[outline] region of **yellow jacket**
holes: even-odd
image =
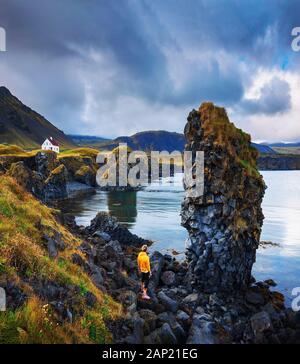
[[[146,273],[150,272],[151,268],[150,267],[150,261],[149,257],[146,252],[140,252],[137,259],[138,265],[139,268],[142,273]]]

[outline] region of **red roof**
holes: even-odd
[[[52,145],[60,147],[59,146],[58,142],[54,139],[55,138],[50,137],[48,139],[52,144]]]

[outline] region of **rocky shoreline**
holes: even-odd
[[[253,276],[251,285],[243,290],[229,294],[219,293],[206,293],[192,285],[188,275],[188,265],[186,261],[180,263],[173,257],[169,255],[163,255],[156,251],[151,255],[152,275],[149,288],[151,301],[142,300],[140,292],[140,281],[137,269],[136,259],[141,245],[145,240],[132,235],[127,229],[119,224],[116,219],[104,213],[99,213],[87,228],[77,226],[74,220],[69,216],[62,219],[71,231],[84,241],[80,248],[88,260],[82,260],[79,255],[74,254],[73,261],[91,274],[100,289],[106,292],[122,304],[125,310],[124,320],[109,323],[116,343],[139,344],[180,344],[255,343],[300,343],[300,314],[284,307],[284,296],[271,288],[277,284],[272,279],[262,282],[255,282]]]
[[[72,323],[83,318],[85,309],[101,307],[103,316],[109,317],[107,305],[98,306],[102,298],[95,296],[104,294],[107,302],[112,298],[122,305],[122,318],[106,318],[105,327],[109,328],[114,343],[135,344],[231,344],[300,343],[300,313],[285,307],[284,296],[273,288],[277,284],[271,279],[257,283],[251,273],[260,239],[263,217],[261,206],[265,185],[257,169],[257,153],[251,146],[251,137],[235,127],[229,120],[225,110],[205,102],[198,111],[194,110],[190,113],[185,131],[187,141],[186,150],[194,152],[198,150],[206,151],[204,174],[205,182],[204,195],[194,198],[187,194],[182,206],[182,224],[188,229],[189,237],[186,246],[186,260],[180,263],[173,256],[155,251],[151,256],[152,275],[149,286],[150,301],[141,298],[140,278],[137,267],[137,256],[142,245],[152,243],[133,234],[113,217],[103,212],[98,213],[88,227],[77,226],[74,217],[50,210],[59,226],[64,226],[63,233],[57,231],[52,220],[46,224],[39,218],[29,231],[36,231],[38,242],[24,259],[22,248],[19,253],[23,260],[17,264],[18,273],[22,279],[23,290],[15,283],[11,283],[4,276],[2,286],[6,290],[9,309],[16,310],[33,294],[52,308],[58,320],[57,324]],[[31,157],[3,157],[0,161],[0,170],[7,180],[11,197],[18,193],[24,199],[24,190],[17,183],[47,205],[58,199],[64,199],[74,192],[83,192],[95,188],[96,165],[93,157],[64,156],[58,157],[53,153],[39,152]],[[32,259],[44,266],[48,267],[48,276],[43,277],[27,268]],[[8,219],[11,215],[10,204],[4,203],[3,212]],[[82,272],[89,277],[84,282],[75,278]],[[51,277],[54,265],[58,270],[56,278]],[[185,181],[185,190],[193,190],[194,184],[188,185]],[[97,327],[93,326],[92,336],[97,336]],[[23,243],[28,245],[30,241],[27,234]],[[89,279],[92,283],[89,290],[86,285]],[[59,259],[65,251],[67,259]],[[64,265],[69,267],[68,274],[63,269]],[[38,202],[33,198],[32,205]]]

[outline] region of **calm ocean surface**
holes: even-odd
[[[181,254],[185,251],[184,243],[187,236],[186,230],[180,226],[180,209],[184,194],[180,175],[176,175],[173,179],[164,180],[162,184],[156,183],[139,192],[106,192],[98,191],[94,194],[66,201],[60,206],[64,211],[75,215],[78,224],[88,225],[99,211],[108,211],[115,216],[134,233],[140,236],[155,241],[152,249],[170,253],[173,249]],[[264,171],[263,176],[268,187],[263,204],[263,209],[265,217],[262,236],[262,240],[271,241],[277,245],[259,249],[257,253],[257,260],[253,269],[253,273],[256,279],[261,280],[272,278],[278,283],[276,289],[285,294],[287,303],[290,304],[292,288],[300,286],[300,171]]]

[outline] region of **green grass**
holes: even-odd
[[[262,178],[257,169],[257,159],[259,154],[257,150],[251,146],[251,136],[238,128],[236,128],[234,124],[230,122],[225,109],[215,106],[211,103],[207,102],[202,104],[199,110],[201,120],[204,131],[204,137],[207,139],[213,135],[215,147],[216,146],[226,149],[230,156],[240,163],[248,175],[254,178],[261,179]]]
[[[9,281],[18,285],[29,298],[22,307],[15,311],[10,310],[4,313],[0,313],[0,343],[89,343],[112,342],[111,334],[105,324],[106,318],[113,320],[122,316],[122,308],[109,296],[100,291],[94,284],[91,279],[81,268],[72,262],[72,256],[75,252],[86,258],[78,248],[82,242],[56,221],[55,211],[43,205],[21,187],[10,177],[2,176],[0,180],[0,281]],[[88,325],[85,329],[81,323],[82,318],[76,318],[72,324],[67,322],[60,325],[56,313],[49,309],[45,310],[47,302],[43,302],[33,291],[30,283],[41,279],[54,281],[63,286],[73,285],[79,287],[74,309],[83,312],[84,316],[89,317]],[[63,237],[66,247],[64,251],[60,252],[57,259],[50,259],[46,248],[43,242],[43,233],[54,234],[59,232]],[[96,298],[95,307],[91,309],[86,306],[84,297],[89,292],[93,293]]]

